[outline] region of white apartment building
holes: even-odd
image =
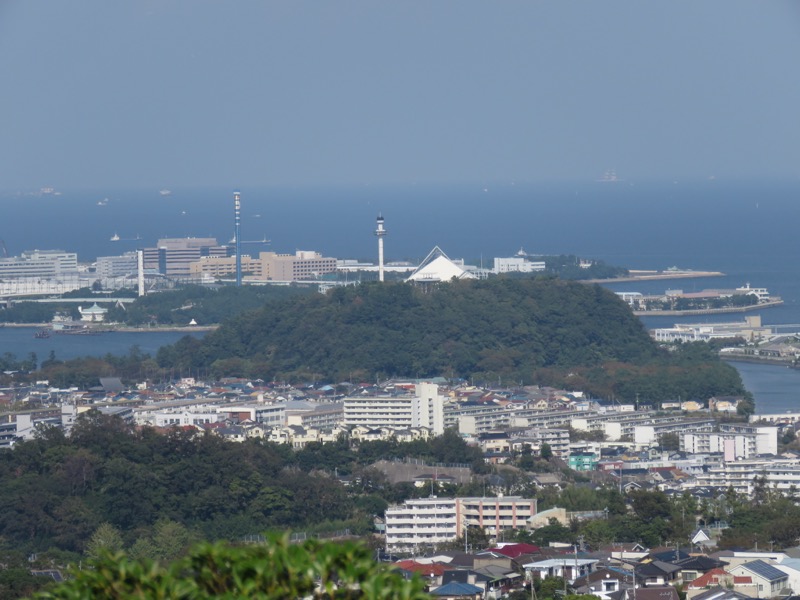
[[[398,428],[425,427],[431,430],[434,435],[441,435],[444,431],[444,405],[446,398],[439,394],[438,385],[429,383],[416,384],[414,394],[377,396],[353,396],[344,399],[344,424],[349,427],[358,426],[377,428],[385,426]]]
[[[239,421],[249,420],[253,422],[269,426],[282,426],[287,424],[286,419],[286,403],[265,404],[242,404],[230,406],[218,407],[218,412],[232,419]]]
[[[636,444],[645,445],[651,445],[659,443],[662,436],[668,433],[676,433],[680,435],[684,432],[711,432],[716,424],[715,419],[676,420],[660,419],[651,424],[645,425],[636,425],[633,429],[633,439]]]
[[[289,401],[286,405],[286,425],[297,425],[308,428],[324,429],[328,429],[341,426],[343,421],[343,406],[341,402],[322,403],[301,401]]]
[[[463,535],[466,527],[481,527],[491,535],[497,535],[501,530],[524,528],[528,519],[536,514],[536,500],[517,497],[499,497],[477,498],[432,498],[406,500],[403,504],[387,508],[385,513],[386,535],[386,548],[388,553],[413,553],[430,549],[438,544],[454,540]]]
[[[392,506],[385,511],[385,523],[386,549],[388,553],[408,553],[412,554],[430,549],[436,545],[458,539],[460,530],[457,508],[457,500],[453,498],[433,498],[406,500],[402,505]]]
[[[529,445],[535,454],[539,454],[543,444],[547,444],[555,457],[563,458],[569,455],[569,450],[570,438],[568,429],[548,428],[534,428],[526,431],[519,436],[515,436],[510,439],[511,448],[518,451],[522,449],[525,444]]]
[[[765,478],[767,487],[788,494],[792,489],[800,491],[800,459],[780,459],[772,457],[768,459],[753,459],[726,461],[716,466],[711,466],[706,473],[696,474],[696,484],[700,486],[716,486],[724,488],[732,487],[736,492],[748,495],[753,493],[756,478]]]
[[[778,428],[774,426],[760,426],[741,424],[721,424],[718,432],[687,432],[681,435],[681,450],[694,454],[723,453],[726,461],[752,458],[759,455],[773,455],[778,453]]]

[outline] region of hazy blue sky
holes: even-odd
[[[611,168],[627,180],[702,178],[800,178],[800,3],[790,0],[551,1],[431,0],[278,1],[256,0],[0,0],[0,189],[144,186],[163,187],[491,181],[593,180]]]

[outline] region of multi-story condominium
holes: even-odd
[[[416,384],[414,394],[389,394],[377,396],[352,396],[344,399],[344,425],[349,426],[364,426],[374,428],[385,426],[399,428],[426,427],[436,435],[444,433],[444,407],[445,397],[440,395],[437,385],[428,383]]]
[[[445,428],[456,428],[463,434],[477,435],[482,433],[514,427],[554,427],[567,425],[576,414],[587,414],[573,410],[544,410],[529,408],[515,404],[503,406],[494,405],[449,403],[445,408]]]
[[[511,438],[511,443],[512,449],[519,451],[526,443],[530,445],[536,455],[540,453],[542,445],[547,444],[555,457],[562,458],[569,454],[569,450],[570,438],[568,429],[550,428],[533,428]]]
[[[681,437],[681,450],[694,454],[715,453],[724,453],[724,460],[729,461],[752,458],[759,455],[773,455],[778,453],[778,428],[774,426],[761,426],[738,424],[720,424],[718,432],[686,432]]]
[[[385,513],[386,535],[386,550],[391,553],[410,553],[431,547],[444,542],[452,541],[463,535],[467,527],[479,527],[485,530],[489,535],[496,536],[504,530],[525,528],[529,519],[536,514],[536,500],[517,497],[500,497],[452,498],[432,498],[406,500],[403,504],[387,508]]]
[[[286,417],[287,425],[298,425],[306,428],[323,429],[329,429],[342,425],[344,417],[344,410],[342,402],[327,402],[319,403],[315,402],[291,401],[286,404]]]
[[[708,472],[695,475],[695,484],[699,486],[714,486],[722,488],[733,488],[736,492],[748,495],[752,494],[758,481],[763,478],[767,487],[788,494],[800,489],[800,459],[780,459],[771,457],[762,459],[752,459],[725,461],[718,465],[709,467]]]
[[[414,553],[420,550],[430,549],[436,545],[457,539],[461,530],[457,508],[457,498],[433,498],[406,500],[402,505],[390,506],[385,512],[386,549],[388,553]]]
[[[18,257],[0,258],[0,279],[17,278],[53,278],[67,274],[73,274],[78,273],[77,254],[60,250],[33,250],[24,252]]]
[[[714,419],[673,420],[669,418],[663,419],[659,418],[648,424],[635,425],[633,429],[633,438],[635,443],[642,445],[650,445],[660,443],[660,439],[664,434],[671,433],[681,434],[684,432],[711,432],[716,424]]]

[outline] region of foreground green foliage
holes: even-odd
[[[74,578],[37,597],[43,600],[75,600],[87,598],[125,599],[134,598],[186,600],[248,598],[289,600],[294,598],[379,600],[383,599],[414,600],[426,598],[420,579],[404,580],[401,575],[373,562],[368,548],[352,543],[324,543],[312,540],[300,545],[291,545],[285,537],[271,537],[265,545],[235,547],[224,544],[203,544],[195,548],[183,559],[168,566],[161,563],[134,560],[123,554],[108,554],[84,569],[74,573]]]

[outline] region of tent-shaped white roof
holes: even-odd
[[[85,309],[79,306],[79,312],[82,314],[92,314],[103,315],[107,313],[108,309],[103,308],[99,307],[97,303],[94,303],[93,305]]]
[[[473,279],[476,277],[454,262],[437,246],[436,246],[409,277],[407,281],[424,282],[435,282],[448,281],[454,278],[460,279],[464,278]]]

